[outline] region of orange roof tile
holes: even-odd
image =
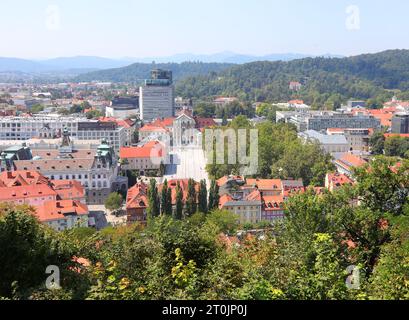
[[[121,159],[138,158],[161,158],[164,156],[165,152],[165,148],[163,144],[157,141],[153,141],[146,144],[142,147],[121,147],[120,150],[120,157]]]
[[[364,165],[368,162],[365,161],[361,158],[357,156],[350,153],[345,153],[340,159],[335,162],[347,169],[351,169],[353,167],[359,167]]]
[[[279,179],[246,179],[246,186],[244,187],[252,187],[256,185],[260,190],[267,189],[273,189],[280,190],[282,187],[282,181]]]
[[[283,210],[284,198],[284,196],[282,195],[270,196],[263,196],[263,207],[264,211],[278,211]]]
[[[36,208],[36,215],[41,222],[63,219],[67,215],[87,215],[89,212],[87,206],[78,201],[74,200],[62,200],[58,201],[49,201],[44,203],[43,205]]]
[[[39,185],[25,185],[21,186],[3,187],[0,188],[0,201],[6,201],[4,202],[11,201],[22,200],[26,199],[42,197],[50,197],[48,196],[56,197],[57,193],[48,185],[41,184]]]
[[[129,209],[136,209],[140,208],[143,209],[147,208],[148,204],[148,199],[147,194],[148,186],[142,183],[139,183],[134,186],[128,190],[126,204],[126,208]]]
[[[74,198],[81,198],[85,197],[85,192],[84,188],[79,181],[75,180],[52,180],[51,183],[54,189],[57,193],[58,195],[61,200],[68,200]]]

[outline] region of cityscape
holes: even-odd
[[[26,55],[18,54],[18,46],[0,52],[0,105],[0,300],[87,300],[176,301],[172,304],[160,304],[158,315],[194,318],[205,311],[182,301],[227,301],[210,310],[212,318],[231,315],[246,317],[250,301],[408,300],[409,296],[409,201],[409,49],[396,49],[398,45],[376,46],[364,38],[361,52],[321,45],[314,50],[285,47],[272,55],[271,47],[248,54],[229,44],[217,53],[180,54],[176,52],[141,49],[138,58],[117,58],[112,47],[108,58],[94,55],[99,33],[95,33],[95,44],[90,40],[88,56],[79,50],[77,56],[52,58],[56,48],[44,59],[48,43]],[[364,18],[368,2],[355,6],[341,6],[347,32],[368,34]],[[50,4],[46,9],[47,32],[64,32],[64,6]],[[137,56],[132,45],[122,56]],[[404,1],[394,1],[404,9]]]

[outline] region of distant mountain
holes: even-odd
[[[258,61],[288,61],[314,56],[294,53],[278,54],[272,54],[263,56],[243,55],[228,51],[208,55],[186,54],[178,54],[166,57],[128,58],[115,59],[93,56],[58,57],[58,58],[39,60],[31,60],[25,59],[0,57],[0,72],[12,72],[35,73],[53,72],[70,71],[74,70],[79,74],[84,73],[90,70],[101,70],[125,67],[135,63],[174,63],[193,62],[216,63],[241,64]],[[325,55],[327,57],[339,57],[341,56]]]
[[[134,62],[130,60],[119,60],[99,57],[83,56],[78,56],[76,57],[64,57],[45,60],[30,60],[15,58],[0,58],[0,72],[8,72],[39,73],[74,71],[78,74],[94,70],[117,68],[126,66]]]
[[[206,55],[190,54],[192,53],[179,54],[163,57],[135,58],[126,58],[127,60],[131,60],[135,62],[150,63],[154,61],[157,63],[170,63],[168,62],[180,63],[188,61],[199,61],[209,63],[225,63],[242,64],[251,62],[262,61],[288,61],[310,57],[314,57],[314,55],[310,55],[294,53],[273,54],[261,56],[249,55],[238,54],[233,52],[227,51]],[[326,54],[322,56],[329,57],[343,57],[338,55]]]
[[[42,72],[46,70],[47,68],[41,64],[40,63],[29,60],[14,58],[4,58],[0,57],[0,72],[22,72],[33,73]]]
[[[143,63],[135,63],[129,66],[121,68],[102,70],[80,75],[73,80],[78,82],[89,81],[125,82],[140,82],[150,77],[150,73],[152,69],[157,68],[172,70],[174,80],[177,81],[189,77],[206,75],[223,71],[233,66],[233,64],[225,63],[215,63],[193,62],[184,62],[182,63],[157,63],[153,64]]]
[[[92,56],[77,56],[75,57],[63,57],[45,60],[39,62],[50,69],[56,70],[79,69],[103,69],[118,68],[126,66],[133,62],[129,60],[118,60],[100,57]]]

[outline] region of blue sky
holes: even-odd
[[[349,55],[399,48],[409,48],[407,17],[409,10],[409,1],[404,0],[212,0],[47,0],[0,0],[0,57],[43,58],[62,56],[93,55],[109,57],[140,57],[165,56],[180,53],[208,54],[224,51],[258,55],[292,52],[311,54],[322,54],[327,53]],[[352,29],[347,27],[348,18],[354,22]],[[351,10],[347,14],[347,7],[355,5]],[[359,25],[356,18],[357,12],[359,8]]]

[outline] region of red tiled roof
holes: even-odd
[[[138,130],[141,132],[168,132],[168,130],[163,127],[159,126],[150,125],[146,125],[140,129]]]
[[[234,201],[233,200],[232,196],[229,195],[229,194],[225,194],[221,196],[219,200],[219,208],[223,208],[226,203]]]
[[[131,119],[127,119],[123,120],[124,119],[119,119],[112,117],[102,117],[98,119],[100,120],[98,121],[105,122],[114,122],[119,126],[126,128],[130,128],[135,124]]]
[[[89,212],[87,206],[78,201],[74,200],[61,200],[59,201],[51,201],[45,202],[42,206],[36,207],[36,215],[42,223],[43,222],[62,219],[67,215],[87,215]]]
[[[212,118],[208,118],[194,117],[194,119],[196,123],[196,128],[201,129],[201,128],[212,127],[216,126],[216,122]]]
[[[216,181],[217,185],[220,187],[224,186],[228,181],[233,180],[244,180],[244,178],[240,176],[224,176]]]
[[[341,132],[345,132],[346,129],[340,128],[329,128],[328,127],[327,132],[332,133]]]
[[[304,104],[304,101],[302,100],[292,100],[287,103],[292,104],[300,104],[300,105]]]
[[[331,191],[335,188],[337,188],[347,184],[351,185],[355,182],[353,180],[344,174],[336,173],[328,173],[326,179],[326,187]]]
[[[269,189],[281,190],[282,188],[282,181],[279,179],[246,179],[246,186],[244,187],[252,187],[256,185],[257,186],[259,190],[267,190],[265,189],[271,190]]]
[[[247,196],[245,200],[248,201],[262,201],[262,199],[261,192],[259,190],[255,190],[253,191]]]
[[[48,196],[56,197],[57,193],[47,184],[35,184],[31,185],[16,186],[8,187],[0,187],[0,201],[14,201],[40,197],[50,197]]]
[[[13,186],[17,186],[37,184],[48,184],[48,179],[38,172],[36,171],[14,171],[12,172],[2,172],[0,175],[0,180],[4,186],[12,187]]]
[[[67,200],[75,198],[81,198],[85,197],[85,192],[84,188],[79,181],[75,180],[52,180],[51,183],[54,189],[57,193],[60,199],[63,200]]]
[[[136,209],[140,208],[143,209],[147,208],[148,204],[148,200],[147,193],[148,188],[145,184],[141,183],[139,183],[134,186],[128,190],[126,204],[126,208],[129,209]]]
[[[176,118],[172,117],[168,118],[158,119],[151,123],[152,126],[161,127],[169,127],[173,126],[173,123]]]
[[[284,198],[284,196],[282,195],[277,195],[275,196],[263,196],[263,207],[264,211],[279,211],[283,210]]]
[[[163,144],[157,141],[152,141],[142,146],[144,147],[121,147],[120,150],[120,157],[121,159],[138,158],[161,158],[164,156],[165,152],[165,148]]]
[[[340,159],[336,161],[336,163],[347,169],[351,169],[353,167],[359,167],[364,165],[368,162],[365,161],[361,158],[357,156],[350,153],[345,153]]]

